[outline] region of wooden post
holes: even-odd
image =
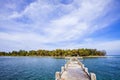
[[[82,65],[82,63],[78,61],[77,61],[79,65],[83,66]]]
[[[62,73],[66,70],[65,69],[62,65],[61,69],[61,73]]]
[[[84,69],[85,68],[83,63],[82,65],[82,69]]]
[[[68,64],[65,64],[65,72],[67,70]]]
[[[90,76],[91,80],[96,80],[96,74],[92,73],[90,73]]]
[[[89,75],[88,68],[85,68],[85,72]]]
[[[60,80],[61,76],[60,72],[56,72],[55,76],[55,80]]]

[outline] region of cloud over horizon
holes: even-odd
[[[3,1],[0,1],[2,5],[2,9],[0,11],[0,46],[1,44],[0,49],[2,51],[7,51],[23,49],[27,50],[36,49],[48,49],[65,48],[63,49],[72,48],[83,48],[81,47],[88,48],[106,49],[109,52],[115,52],[119,53],[120,51],[119,49],[120,45],[120,39],[105,39],[99,40],[99,36],[93,38],[94,34],[95,34],[102,30],[104,31],[106,28],[110,28],[112,24],[113,24],[117,21],[120,20],[120,8],[117,7],[120,3],[120,1],[109,0],[103,1],[105,0],[96,1],[98,0],[90,0],[92,1],[86,0],[64,0],[34,0],[29,0],[31,1],[25,0],[20,0],[19,4],[16,0],[11,0],[14,2],[11,2],[7,0]]]

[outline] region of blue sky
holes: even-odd
[[[48,50],[59,48],[63,49],[84,48],[96,48],[100,50],[106,50],[108,55],[113,54],[120,54],[120,9],[119,4],[120,6],[120,0],[68,0],[22,0],[16,1],[18,0],[0,0],[0,47],[0,51],[8,51],[24,49],[25,50],[50,49]]]

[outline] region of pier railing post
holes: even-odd
[[[84,68],[84,70],[89,76],[88,68]]]
[[[83,70],[85,68],[83,63],[82,66]]]
[[[70,63],[70,61],[69,61],[65,64],[64,68],[65,66],[65,70],[67,70],[67,68]]]
[[[65,70],[65,67],[62,66],[61,68],[61,72],[62,74]]]
[[[65,72],[67,70],[68,64],[65,64]]]
[[[60,72],[56,72],[55,76],[55,80],[60,80],[61,76]]]
[[[96,74],[92,73],[90,73],[90,76],[91,80],[96,80]]]

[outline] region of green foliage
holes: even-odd
[[[97,49],[87,49],[81,48],[83,49],[65,49],[67,50],[62,49],[50,50],[40,50],[34,51],[36,50],[27,51],[23,50],[8,52],[0,52],[0,56],[105,56],[106,55],[106,51],[105,50],[101,51],[95,50]]]

